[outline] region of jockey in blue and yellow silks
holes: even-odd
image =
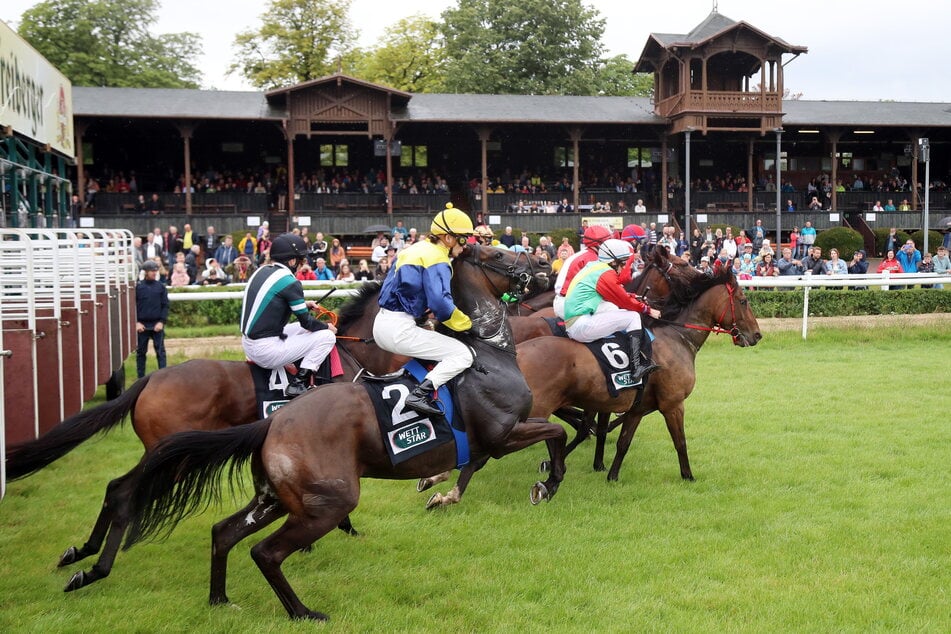
[[[412,244],[401,251],[383,284],[379,299],[380,310],[374,321],[373,337],[379,347],[394,353],[438,362],[406,400],[406,406],[425,414],[436,415],[442,412],[429,397],[436,389],[472,365],[474,356],[466,345],[451,337],[418,326],[416,322],[430,310],[443,325],[460,332],[468,330],[472,327],[471,319],[455,306],[450,289],[452,271],[450,258],[459,254],[474,231],[472,222],[466,214],[447,204],[447,208],[436,215],[431,227],[429,239]]]

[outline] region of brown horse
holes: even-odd
[[[624,425],[618,444],[618,452],[608,478],[615,481],[634,432],[644,415],[658,410],[663,414],[677,453],[683,479],[694,480],[688,459],[684,429],[683,404],[695,385],[695,356],[711,332],[729,332],[735,345],[744,347],[755,345],[761,338],[758,324],[741,289],[730,271],[713,278],[701,275],[685,285],[677,275],[669,279],[671,292],[664,306],[661,318],[652,325],[656,338],[653,345],[654,358],[660,369],[652,373],[640,401],[635,390],[622,390],[616,398],[608,393],[605,379],[597,361],[585,346],[567,338],[545,337],[531,340],[517,345],[519,366],[533,392],[532,417],[544,418],[567,407],[580,407],[589,412],[602,412],[598,435],[601,456],[608,415],[613,412],[624,412],[613,425]],[[460,500],[471,478],[486,462],[472,462],[464,468],[456,485],[445,495],[437,493],[430,498],[427,508],[454,504]],[[580,425],[578,436],[569,447],[576,447],[589,433],[589,425]],[[421,491],[444,479],[443,475],[420,481],[417,488]]]
[[[312,545],[346,517],[358,504],[361,477],[397,479],[415,478],[454,466],[456,449],[449,443],[393,467],[382,442],[371,400],[361,384],[334,384],[312,391],[286,405],[266,420],[218,432],[186,432],[163,439],[143,460],[140,482],[133,496],[132,520],[127,545],[172,527],[202,504],[208,493],[216,492],[218,475],[230,464],[234,467],[252,458],[256,496],[245,508],[214,526],[210,602],[214,604],[228,602],[225,590],[228,553],[235,544],[287,514],[285,524],[252,548],[252,557],[292,618],[324,619],[328,616],[305,607],[280,570],[283,562],[292,552]],[[474,461],[484,456],[499,457],[540,441],[546,441],[553,463],[549,480],[534,485],[533,496],[553,497],[563,477],[564,428],[551,423],[526,421],[533,397],[515,361],[515,346],[497,293],[529,274],[517,253],[470,244],[456,262],[451,289],[460,309],[473,317],[473,331],[458,336],[476,351],[476,365],[457,379],[457,394]]]
[[[77,414],[65,420],[42,437],[10,448],[6,462],[8,477],[13,480],[25,477],[48,465],[97,433],[112,430],[130,413],[134,430],[147,452],[161,439],[173,433],[189,430],[216,430],[250,423],[258,419],[254,385],[247,362],[197,359],[159,370],[137,381],[117,399]],[[338,342],[344,374],[336,380],[351,381],[364,370],[377,374],[386,374],[399,369],[408,359],[384,351],[372,344],[372,325],[376,312],[380,283],[370,283],[361,288],[355,297],[341,306],[338,318]],[[61,556],[58,567],[69,565],[102,551],[100,558],[89,571],[76,571],[66,585],[65,591],[77,590],[109,575],[120,547],[126,524],[127,500],[137,474],[134,470],[111,481],[108,485],[99,516],[89,537],[82,547],[69,546]],[[182,398],[193,393],[195,384],[202,384],[214,398]],[[351,525],[344,521],[340,529],[356,535]]]

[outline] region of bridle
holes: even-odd
[[[524,296],[534,276],[534,268],[530,257],[527,252],[516,252],[514,260],[510,265],[499,264],[496,260],[483,261],[480,254],[483,245],[475,244],[469,244],[466,248],[472,251],[472,259],[465,259],[470,265],[478,267],[493,290],[493,295],[498,298],[501,304],[501,296],[506,293],[513,295],[519,300]],[[510,286],[506,289],[500,289],[489,276],[487,271],[502,275],[510,280]],[[524,256],[529,270],[520,272],[518,267],[519,259]]]
[[[683,328],[715,333],[716,334],[729,334],[735,345],[741,335],[738,325],[736,315],[736,293],[739,288],[737,284],[729,282],[724,282],[724,286],[726,287],[729,299],[728,305],[724,306],[723,310],[712,326],[705,326],[694,324],[683,324],[669,320],[660,318],[653,320],[659,322],[664,323]],[[732,321],[730,328],[723,327],[726,315],[728,310]]]

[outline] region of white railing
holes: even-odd
[[[880,273],[814,276],[810,273],[797,276],[760,277],[747,280],[738,280],[741,286],[749,288],[804,288],[802,327],[802,338],[807,339],[809,308],[809,293],[811,288],[836,287],[880,287],[883,291],[894,287],[951,284],[951,274],[917,273],[892,274],[885,272]]]

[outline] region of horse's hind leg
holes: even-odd
[[[102,552],[97,562],[87,571],[80,570],[73,574],[65,587],[64,592],[75,591],[106,577],[110,574],[129,520],[129,500],[139,478],[139,467],[137,466],[131,471],[109,483],[102,510],[92,535],[83,549],[94,548],[89,554],[96,553],[102,545]],[[103,547],[103,535],[106,540]],[[62,556],[65,558],[69,550]]]
[[[464,466],[455,485],[447,494],[435,493],[431,496],[426,505],[426,510],[431,510],[438,507],[447,506],[458,503],[461,499],[473,475],[488,463],[489,457],[485,456]]]
[[[214,525],[212,529],[212,548],[209,601],[211,605],[224,604],[229,602],[226,592],[227,559],[231,549],[246,537],[262,529],[286,514],[286,510],[270,491],[260,491],[248,505],[232,515]]]
[[[597,425],[595,433],[596,439],[596,443],[595,452],[593,460],[593,470],[596,472],[602,472],[606,470],[604,462],[604,454],[610,419],[610,413],[599,413]]]
[[[690,467],[684,430],[684,408],[683,401],[676,406],[666,411],[662,411],[670,435],[678,455],[681,475],[682,479],[693,481],[694,478]]]

